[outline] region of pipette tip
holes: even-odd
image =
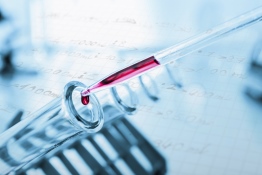
[[[90,95],[90,90],[87,88],[81,91],[81,96],[86,96]]]

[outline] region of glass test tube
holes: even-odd
[[[21,121],[0,135],[0,174],[7,174],[14,173],[21,168],[33,160],[44,155],[53,149],[59,146],[69,139],[76,137],[82,133],[92,133],[97,131],[102,127],[104,119],[103,118],[103,112],[100,104],[95,96],[90,96],[91,102],[87,106],[79,105],[82,102],[73,93],[79,93],[85,87],[82,83],[76,82],[69,82],[65,87],[64,96],[56,99],[42,108],[31,116]]]

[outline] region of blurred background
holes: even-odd
[[[17,116],[24,118],[62,94],[64,85],[70,81],[76,80],[88,85],[121,68],[146,57],[158,51],[181,41],[241,14],[262,5],[259,0],[238,2],[231,0],[224,1],[207,0],[185,1],[174,1],[166,0],[159,2],[154,0],[130,1],[109,0],[105,2],[100,0],[96,1],[80,0],[75,1],[47,0],[12,1],[0,0],[0,133],[4,132]],[[127,116],[140,131],[147,136],[167,160],[168,174],[262,174],[262,168],[262,117],[262,24],[258,23],[246,29],[242,30],[190,55],[168,65],[169,72],[164,74],[162,68],[149,73],[156,85],[159,92],[159,100],[153,102],[144,98],[141,91],[140,101],[136,115]],[[129,82],[130,87],[136,87],[136,80]],[[170,75],[174,81],[169,81]]]

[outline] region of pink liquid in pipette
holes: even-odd
[[[160,65],[158,61],[153,57],[155,56],[151,56],[151,57],[136,63],[117,72],[107,77],[101,81],[88,88],[89,89],[84,92],[82,92],[82,99],[81,97],[82,103],[83,105],[87,105],[89,103],[89,99],[88,94],[92,93],[92,91],[97,90],[95,89],[110,87],[139,75],[140,74],[148,70]]]

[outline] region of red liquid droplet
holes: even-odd
[[[89,96],[82,96],[81,99],[81,101],[83,105],[87,105],[89,102]]]

